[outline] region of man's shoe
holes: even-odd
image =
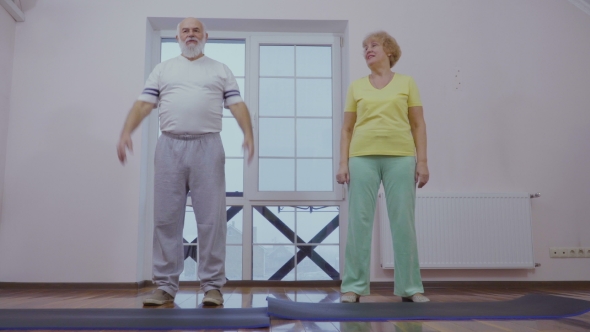
[[[143,305],[146,306],[157,306],[165,304],[174,302],[174,297],[164,291],[160,289],[157,289],[154,293],[147,297],[143,299]]]
[[[220,291],[216,289],[213,289],[206,292],[204,297],[201,303],[205,306],[218,306],[223,304],[224,300],[222,295]]]

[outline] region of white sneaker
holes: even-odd
[[[427,297],[420,293],[417,293],[409,297],[402,297],[402,302],[415,302],[420,303],[427,302],[431,301]]]
[[[361,296],[353,292],[348,292],[341,295],[341,303],[355,303],[359,302],[360,297]]]

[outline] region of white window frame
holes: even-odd
[[[336,184],[335,177],[338,170],[339,158],[339,142],[342,117],[341,78],[341,56],[340,37],[332,34],[314,34],[308,35],[304,34],[290,35],[281,34],[280,36],[274,35],[258,35],[250,38],[250,49],[251,55],[254,60],[249,62],[250,74],[247,78],[249,89],[249,97],[254,127],[256,152],[251,165],[247,167],[244,175],[245,185],[251,190],[247,196],[252,200],[340,200],[344,199],[343,186]],[[259,142],[258,117],[259,101],[258,97],[259,89],[259,53],[260,45],[270,45],[280,45],[331,46],[332,52],[332,160],[333,190],[324,192],[316,191],[262,191],[258,190],[259,176],[259,157],[258,152]]]

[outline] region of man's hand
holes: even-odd
[[[245,153],[245,157],[247,157],[248,165],[252,161],[254,154],[254,144],[252,126],[250,116],[250,114],[246,105],[243,101],[235,104],[229,105],[229,108],[232,114],[238,123],[244,134],[244,141],[242,147]]]
[[[122,165],[123,164],[124,164],[126,160],[126,152],[127,148],[132,154],[133,150],[133,147],[132,140],[129,134],[122,134],[120,138],[119,142],[117,146],[117,151],[118,157]]]
[[[428,167],[426,162],[418,162],[416,166],[416,169],[415,180],[418,185],[418,188],[422,188],[429,180],[429,172]]]
[[[117,146],[117,154],[120,161],[124,166],[126,159],[126,149],[133,153],[132,139],[131,141],[131,134],[139,125],[143,119],[149,115],[155,105],[155,104],[139,100],[137,100],[134,104],[130,111],[124,124],[119,142]]]
[[[253,158],[254,154],[254,144],[252,136],[251,135],[246,137],[245,138],[242,146],[244,151],[245,156],[247,156],[247,160],[248,164],[250,164]]]

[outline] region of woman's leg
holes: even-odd
[[[369,295],[371,242],[377,192],[381,181],[381,175],[378,166],[378,158],[371,156],[353,157],[349,159],[350,182],[349,187],[349,204],[348,231],[345,255],[345,263],[341,289],[342,293],[351,292],[361,295]]]
[[[383,181],[394,250],[394,295],[405,297],[424,292],[420,273],[415,225],[414,221],[416,188],[415,181],[415,157],[383,157]]]

